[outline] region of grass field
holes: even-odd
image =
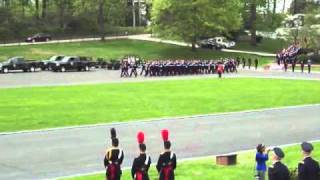
[[[239,154],[238,159],[238,164],[234,166],[228,166],[230,167],[215,165],[215,158],[204,158],[196,160],[189,161],[185,161],[178,164],[176,171],[176,179],[179,180],[240,180],[248,180],[253,179],[254,173],[254,162],[255,152],[251,151],[245,153]],[[296,169],[298,164],[302,159],[302,157],[299,145],[284,148],[285,153],[285,157],[283,161],[289,168],[291,170]],[[97,175],[85,176],[66,179],[69,180],[100,180],[104,179],[104,174],[98,174]],[[320,160],[320,143],[314,143],[315,150],[313,155],[316,160]],[[154,166],[149,170],[150,180],[156,180],[158,176]],[[122,179],[131,179],[129,170],[125,170],[123,174]]]
[[[236,43],[235,49],[242,50],[253,51],[264,52],[273,53],[277,53],[278,51],[288,47],[288,42],[283,41],[285,40],[278,39],[276,40],[272,39],[264,38],[261,43],[258,43],[257,46],[252,46],[250,43],[250,41],[241,41]]]
[[[67,55],[90,56],[94,58],[118,59],[126,55],[137,55],[147,60],[154,59],[214,59],[222,57],[236,57],[238,56],[245,57],[249,56],[253,58],[258,57],[260,64],[265,64],[273,60],[272,58],[261,57],[235,53],[228,53],[219,51],[204,49],[199,49],[195,52],[190,51],[192,48],[153,42],[134,40],[111,40],[103,42],[99,41],[57,44],[53,44],[20,46],[8,47],[0,47],[0,61],[6,60],[7,58],[15,56],[23,56],[27,59],[33,59],[38,60],[45,59],[53,55]]]
[[[289,80],[263,79],[253,79],[212,79],[190,80],[158,81],[149,82],[85,85],[58,87],[40,87],[8,89],[0,89],[0,131],[14,131],[30,129],[37,129],[77,125],[116,122],[120,122],[141,119],[166,117],[235,111],[284,106],[320,103],[320,85],[318,81]]]

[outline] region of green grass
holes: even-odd
[[[60,54],[67,55],[90,56],[96,58],[117,59],[127,55],[137,55],[147,60],[154,59],[213,59],[223,57],[235,57],[240,56],[247,57],[251,57],[260,59],[260,64],[265,64],[273,60],[273,58],[259,57],[236,53],[230,53],[218,51],[202,49],[199,49],[195,52],[191,51],[192,48],[153,42],[134,40],[109,40],[111,41],[100,42],[102,41],[82,42],[73,43],[53,44],[20,46],[6,47],[0,47],[0,61],[6,60],[7,58],[15,56],[23,56],[27,59],[45,59],[50,56]]]
[[[30,129],[36,129],[88,124],[119,122],[141,119],[166,117],[235,111],[284,106],[320,103],[320,81],[287,80],[242,78],[240,79],[221,79],[181,80],[107,84],[69,86],[61,87],[41,87],[6,89],[0,89],[0,131],[14,131]]]
[[[236,43],[235,49],[241,50],[254,51],[272,53],[276,53],[284,48],[288,48],[288,43],[283,40],[279,39],[273,40],[275,39],[270,39],[266,38],[262,40],[262,42],[257,44],[257,46],[252,46],[250,43],[250,41],[240,41]]]
[[[255,151],[249,151],[249,152],[238,154],[238,164],[234,166],[220,166],[215,164],[215,158],[204,158],[196,160],[182,162],[178,164],[176,171],[176,179],[179,180],[199,180],[197,179],[206,180],[237,180],[241,179],[246,180],[255,179],[253,178],[254,172],[254,163]],[[302,159],[302,157],[299,145],[284,148],[285,153],[285,157],[283,161],[288,167],[291,170],[296,169],[298,164]],[[66,179],[69,180],[99,180],[104,179],[104,174],[98,174],[97,175],[85,176]],[[320,143],[314,143],[315,150],[313,156],[316,160],[320,160]],[[157,173],[154,166],[149,170],[150,180],[157,180]],[[129,170],[125,170],[123,173],[122,179],[131,179]]]

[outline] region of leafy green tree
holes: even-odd
[[[240,10],[242,5],[240,0],[224,1],[226,0],[154,0],[152,6],[152,31],[160,36],[169,37],[177,37],[192,44],[192,49],[194,50],[197,41],[203,36],[212,36],[226,34],[232,31],[238,30],[241,26],[241,22],[242,22]]]

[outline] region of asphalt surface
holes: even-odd
[[[88,173],[96,171],[103,171],[103,158],[105,150],[110,142],[109,135],[109,128],[114,127],[117,129],[120,142],[125,154],[125,158],[123,166],[130,166],[134,157],[138,152],[136,140],[136,131],[143,130],[146,134],[146,143],[153,162],[155,162],[159,153],[162,151],[162,144],[160,136],[160,130],[167,127],[171,132],[170,138],[173,145],[173,149],[176,153],[179,159],[228,153],[240,150],[252,149],[259,143],[264,143],[267,145],[278,145],[316,139],[320,139],[320,128],[319,124],[320,110],[320,105],[314,105],[270,110],[203,116],[178,119],[170,119],[154,121],[125,123],[121,124],[106,125],[38,132],[13,134],[9,135],[0,135],[0,145],[1,149],[0,158],[0,179],[6,180],[11,179],[41,179],[72,175],[82,173]]]
[[[67,85],[86,84],[107,83],[130,82],[144,81],[163,80],[189,79],[208,78],[217,78],[217,74],[205,75],[174,76],[172,77],[149,77],[139,76],[136,78],[120,78],[120,71],[108,70],[101,69],[97,69],[89,72],[67,72],[63,73],[59,72],[48,72],[48,71],[29,73],[24,73],[20,72],[5,74],[0,74],[0,88],[30,87],[35,86],[48,86]],[[224,74],[223,76],[227,78],[246,77],[274,78],[294,79],[315,80],[320,80],[320,73],[310,73],[312,74],[298,72],[294,73],[290,72],[274,71],[268,71],[260,70],[256,71],[252,70],[239,70],[239,73]]]

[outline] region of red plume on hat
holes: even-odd
[[[141,131],[139,131],[137,135],[137,139],[139,144],[143,144],[144,142],[145,137],[143,132]]]
[[[162,138],[164,142],[169,141],[169,131],[167,129],[163,129],[161,132]]]

